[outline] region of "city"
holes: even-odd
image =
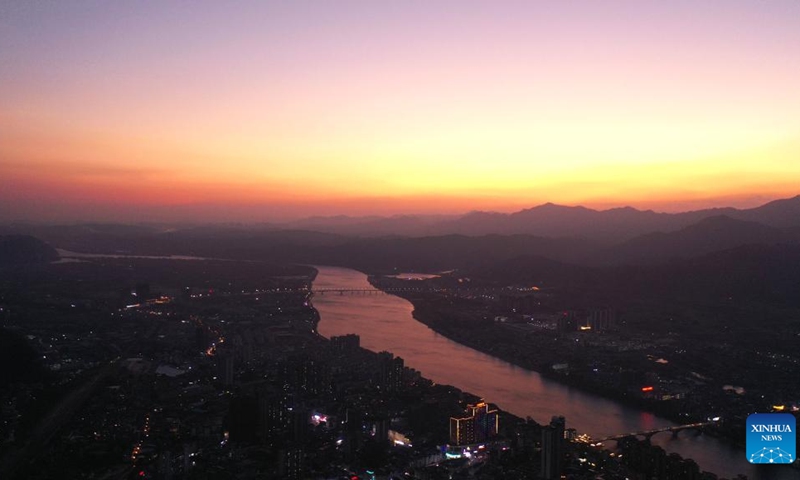
[[[0,480],[208,480],[800,480],[796,433],[800,407],[800,131],[800,0],[431,1],[269,0],[128,2],[123,0],[38,2],[5,0],[0,7]]]
[[[691,350],[691,334],[683,341],[656,339],[610,308],[562,311],[559,291],[545,287],[484,285],[479,277],[462,278],[457,271],[436,275],[365,275],[344,269],[281,266],[263,262],[77,255],[49,263],[9,264],[4,270],[3,327],[15,357],[8,360],[25,373],[3,397],[4,452],[2,469],[9,477],[49,478],[61,471],[85,478],[423,478],[559,478],[562,473],[571,478],[737,478],[711,473],[693,460],[664,450],[664,439],[710,437],[724,446],[743,447],[744,417],[749,410],[798,412],[796,384],[788,381],[781,391],[751,363],[752,378],[732,376],[691,363],[693,357],[670,361]],[[413,365],[425,365],[421,371],[406,365],[404,358],[388,351],[363,349],[359,333],[330,334],[346,328],[359,329],[374,344],[375,326],[393,308],[385,302],[404,302],[397,295],[413,302],[414,319],[405,314],[426,335],[436,332],[563,384],[603,396],[675,422],[650,426],[615,425],[602,414],[593,423],[567,415],[571,408],[550,391],[551,405],[504,402],[503,387],[490,387],[479,395],[425,377],[428,369],[437,379],[443,371],[465,369],[468,376],[487,375],[510,384],[520,380],[483,368],[484,359],[473,360],[412,337],[410,325],[384,326],[376,333],[409,350]],[[454,367],[440,358],[412,357],[417,348],[451,357]],[[765,357],[771,362],[797,362],[796,356],[776,352]],[[338,325],[337,308],[345,319],[363,315],[373,331],[356,321]],[[728,365],[746,352],[720,350]],[[467,384],[460,376],[444,375],[454,383]],[[447,325],[452,317],[459,319],[457,332]],[[597,401],[589,397],[583,401],[602,411]],[[501,409],[526,410],[524,417]],[[738,380],[744,387],[718,385]],[[479,378],[477,386],[493,385]]]

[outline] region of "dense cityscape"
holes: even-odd
[[[429,1],[319,0],[1,1],[0,19],[0,480],[800,480],[797,446],[800,384],[800,0]]]
[[[664,449],[653,439],[710,436],[734,448],[744,448],[744,422],[749,412],[800,411],[797,383],[767,374],[777,366],[792,376],[798,360],[789,346],[773,342],[770,352],[697,344],[704,338],[674,325],[666,335],[636,323],[632,314],[608,305],[592,309],[575,300],[570,310],[559,287],[498,283],[496,277],[465,277],[458,271],[435,274],[372,275],[361,287],[316,285],[318,268],[254,262],[60,253],[29,237],[6,237],[6,247],[17,252],[3,269],[2,297],[4,360],[2,478],[235,478],[430,478],[634,478],[699,479],[732,478],[705,470],[692,459]],[[358,331],[326,337],[318,332],[326,321],[314,304],[399,296],[413,303],[415,320],[458,342],[567,385],[627,404],[672,421],[669,425],[606,433],[599,438],[570,424],[570,417],[533,410],[521,417],[504,410],[489,391],[472,392],[432,381],[392,352],[364,349]],[[725,370],[747,358],[748,366],[731,374]],[[371,310],[366,313],[378,322],[385,313]],[[709,364],[707,353],[721,359]]]

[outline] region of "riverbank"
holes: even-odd
[[[668,427],[668,423],[649,414],[545,380],[542,376],[527,369],[518,368],[496,357],[447,339],[411,316],[413,304],[394,295],[334,294],[322,293],[312,301],[321,318],[319,330],[323,338],[357,333],[362,348],[375,352],[387,351],[403,359],[404,363],[438,388],[459,392],[461,403],[473,403],[480,398],[497,406],[503,413],[500,426],[505,438],[513,439],[511,456],[520,456],[516,461],[533,461],[532,470],[537,472],[539,455],[533,448],[540,440],[540,425],[546,425],[553,416],[565,416],[568,427],[598,437],[626,432]],[[674,462],[691,466],[693,462],[684,459],[701,457],[702,470],[726,473],[728,478],[734,478],[729,469],[707,459],[721,456],[714,442],[695,446],[693,440],[681,438],[677,445],[652,445],[652,456],[671,454]],[[358,291],[370,287],[365,275],[352,270],[329,267],[318,267],[320,273],[313,286],[321,292],[339,289]],[[582,442],[570,442],[571,458],[597,458],[592,463],[608,467],[611,460],[617,461],[610,450],[602,450]],[[453,411],[427,418],[445,428],[447,418],[462,412]],[[571,466],[576,471],[586,467],[585,463]],[[612,478],[636,477],[630,474]]]
[[[679,425],[705,421],[703,417],[686,415],[686,402],[681,400],[659,401],[645,398],[617,385],[600,385],[592,382],[579,372],[569,373],[569,369],[552,369],[553,365],[565,361],[556,348],[541,344],[537,345],[532,339],[508,338],[510,333],[487,327],[477,330],[469,326],[469,322],[454,323],[448,314],[441,312],[440,306],[428,301],[414,293],[400,292],[396,294],[413,304],[412,316],[417,321],[439,334],[460,344],[497,358],[521,368],[536,372],[543,377],[567,386],[639,409],[647,411]],[[732,428],[727,429],[723,427],[705,428],[704,433],[718,437],[735,448],[744,448],[744,442],[740,434],[740,429]],[[530,343],[528,351],[521,350],[519,346],[520,341]]]
[[[325,293],[314,297],[314,304],[322,318],[319,327],[320,334],[326,337],[357,333],[360,337],[362,346],[374,351],[389,351],[405,360],[405,365],[416,369],[438,384],[455,386],[464,391],[475,393],[520,418],[531,417],[541,424],[549,422],[552,416],[565,416],[568,426],[597,438],[629,432],[638,432],[674,426],[675,423],[624,402],[615,401],[546,377],[528,368],[522,368],[499,358],[498,352],[468,347],[437,332],[412,316],[414,305],[406,299],[394,295],[358,294],[329,295]],[[695,459],[702,469],[731,479],[744,473],[751,478],[776,480],[774,476],[763,476],[757,469],[743,461],[744,453],[712,436],[682,432],[677,439],[663,433],[653,437],[652,444],[668,452]],[[443,319],[456,326],[472,323],[468,327],[479,334],[485,333],[486,343],[502,344],[496,334],[515,330],[494,323],[490,312],[477,302],[471,302],[455,316]],[[363,273],[351,269],[321,266],[313,288],[320,291],[342,289],[357,291],[374,288]],[[462,304],[451,297],[436,297],[445,310]],[[517,335],[522,352],[531,350],[531,342],[523,335]],[[580,345],[574,352],[585,358],[593,357],[592,349]],[[551,345],[550,350],[559,354],[561,347]],[[791,475],[776,478],[794,479]]]

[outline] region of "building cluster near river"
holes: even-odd
[[[650,413],[655,399],[639,387],[633,391],[637,398],[616,400],[587,392],[592,386],[571,387],[558,373],[552,371],[545,377],[529,369],[521,368],[500,359],[509,359],[507,349],[498,348],[507,338],[494,334],[507,328],[512,324],[495,321],[498,315],[480,304],[491,303],[489,289],[464,286],[466,279],[447,285],[444,278],[399,284],[395,278],[371,278],[371,283],[411,299],[415,305],[392,296],[317,296],[314,304],[321,314],[320,332],[326,336],[358,331],[365,347],[374,350],[391,350],[435,382],[454,385],[477,395],[522,418],[530,416],[545,426],[552,417],[565,416],[568,427],[576,428],[583,439],[585,434],[600,438],[627,432],[645,432],[693,422],[688,419],[675,423]],[[651,438],[652,444],[696,461],[701,468],[731,478],[744,473],[751,478],[761,478],[764,473],[743,461],[744,451],[706,429],[701,436],[697,431],[687,430],[679,433],[675,439],[672,434],[657,434]],[[457,305],[454,295],[469,303],[454,320],[458,327],[449,332],[426,317],[425,302],[431,298],[424,293],[431,291],[449,307]],[[367,278],[361,273],[339,268],[319,267],[320,273],[315,281],[315,288],[368,288]],[[552,360],[527,364],[532,368],[543,371],[562,362]],[[658,357],[648,358],[645,348],[632,349],[654,366],[663,366]],[[769,473],[777,478],[795,478],[796,472],[786,469]],[[523,341],[528,350],[537,351],[529,336],[514,335],[515,339]],[[575,342],[579,348],[592,348],[590,338],[585,342]],[[485,354],[464,345],[471,345],[492,355]],[[480,339],[481,343],[471,344],[473,338]],[[459,339],[459,344],[447,338]]]
[[[412,304],[394,295],[311,294],[311,290],[373,290],[362,272],[332,267],[271,267],[253,262],[135,258],[91,258],[13,273],[20,288],[2,297],[3,331],[17,355],[16,371],[27,371],[27,377],[6,377],[14,384],[3,396],[4,437],[0,457],[0,476],[8,479],[89,475],[119,478],[288,478],[433,479],[454,477],[539,479],[544,478],[640,478],[709,479],[747,474],[751,478],[768,478],[742,460],[742,452],[710,435],[687,430],[678,434],[658,433],[648,442],[626,437],[598,446],[594,440],[624,433],[660,430],[674,424],[647,411],[576,389],[445,338],[412,317]],[[775,478],[796,478],[791,468]]]

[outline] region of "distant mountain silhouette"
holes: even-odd
[[[59,255],[57,251],[42,241],[34,237],[26,235],[6,235],[0,237],[0,266],[21,265],[50,262],[59,259]]]
[[[717,208],[678,213],[659,213],[649,210],[644,211],[629,207],[616,208],[607,210],[596,210],[580,206],[565,206],[549,203],[508,214],[493,212],[474,211],[461,216],[416,216],[412,215],[389,217],[317,217],[283,225],[283,228],[299,228],[336,233],[347,235],[372,236],[398,235],[403,236],[434,236],[454,234],[477,236],[494,234],[505,235],[521,234],[555,238],[570,237],[580,237],[612,244],[628,240],[647,233],[676,231],[710,217],[724,215],[737,220],[752,221],[779,228],[800,227],[800,195],[789,199],[777,200],[756,208],[749,209]]]
[[[598,211],[584,207],[561,206],[550,203],[508,214],[489,212],[472,212],[462,216],[318,217],[282,224],[181,226],[153,225],[138,226],[93,224],[60,226],[9,225],[0,231],[35,236],[59,248],[80,252],[152,255],[184,255],[352,266],[367,271],[393,269],[446,269],[485,264],[524,255],[587,265],[655,264],[681,258],[690,258],[743,245],[767,245],[800,241],[800,195],[749,209],[719,208],[671,214],[643,211],[628,207]]]
[[[680,277],[688,279],[685,288],[693,289],[693,294],[697,296],[705,294],[734,299],[754,300],[771,304],[789,304],[800,307],[800,298],[797,294],[797,287],[800,283],[800,244],[779,244],[777,245],[748,245],[722,251],[681,262],[675,266],[667,267],[674,271],[680,271]],[[692,275],[696,275],[696,279],[689,279]]]
[[[624,242],[599,253],[591,263],[608,264],[653,264],[679,258],[690,258],[745,245],[758,244],[767,245],[794,241],[797,237],[784,230],[750,221],[738,220],[722,215],[705,218],[697,223],[669,233],[658,232],[646,234]]]
[[[527,235],[491,235],[472,237],[461,235],[445,235],[432,237],[361,239],[326,248],[322,248],[300,253],[318,263],[348,266],[367,271],[387,271],[396,269],[418,271],[444,270],[492,263],[523,255],[537,255],[563,261],[575,261],[586,256],[597,249],[593,243],[582,239],[556,239],[536,237]]]
[[[554,260],[537,255],[525,255],[511,258],[492,264],[471,269],[467,274],[504,282],[534,284],[540,287],[557,286],[562,287],[575,279],[583,279],[587,277],[587,273],[593,272],[593,268]]]
[[[662,303],[679,300],[704,305],[710,302],[754,302],[758,304],[800,306],[800,298],[797,294],[797,287],[800,283],[800,244],[777,244],[772,245],[745,245],[689,259],[679,259],[661,265],[624,265],[596,267],[573,265],[532,256],[525,256],[504,260],[492,265],[484,265],[465,271],[464,275],[490,282],[533,284],[540,287],[561,289],[567,299],[580,299],[588,305],[609,303],[621,306],[644,299]]]
[[[791,198],[776,200],[756,208],[744,210],[734,210],[730,216],[734,218],[745,220],[756,221],[767,225],[781,228],[800,227],[800,195]]]

